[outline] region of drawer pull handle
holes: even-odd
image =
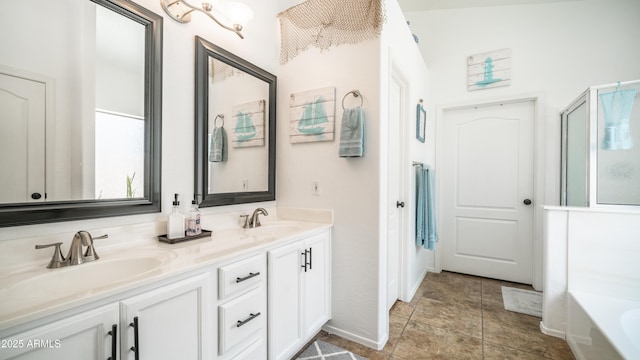
[[[260,275],[260,272],[252,273],[250,272],[248,276],[240,278],[241,277],[237,277],[236,279],[236,283],[239,283],[245,281],[249,279],[257,276]]]
[[[261,313],[259,312],[255,314],[254,313],[250,313],[250,315],[247,319],[240,321],[242,320],[238,320],[236,326],[239,327],[240,327],[259,316]]]

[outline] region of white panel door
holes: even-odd
[[[505,280],[531,284],[533,279],[533,205],[533,177],[534,111],[533,101],[519,102],[444,111],[444,163],[442,167],[442,190],[443,226],[440,234],[443,241],[443,251],[442,268],[446,270]]]
[[[388,142],[389,146],[388,163],[388,200],[387,209],[388,213],[387,246],[388,257],[387,270],[387,309],[391,308],[399,296],[400,270],[400,236],[401,208],[395,204],[403,201],[400,197],[401,178],[402,171],[401,167],[402,163],[401,154],[400,122],[404,117],[402,111],[402,84],[395,76],[391,76],[389,88],[389,125]]]
[[[16,203],[34,201],[44,201],[45,197],[45,84],[40,82],[0,73],[0,170],[0,203]],[[37,193],[41,195],[38,199],[32,199],[32,193]]]

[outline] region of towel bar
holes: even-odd
[[[342,100],[342,105],[343,111],[345,108],[344,101],[349,94],[353,94],[353,96],[357,98],[360,97],[360,106],[364,105],[363,104],[363,98],[359,90],[352,90],[345,94]]]
[[[213,123],[214,127],[214,128],[223,127],[224,127],[224,114],[218,114],[214,119]],[[222,124],[221,126],[217,126],[217,120],[218,118],[222,120]]]

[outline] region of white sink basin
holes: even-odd
[[[246,234],[252,236],[262,236],[267,235],[276,236],[280,236],[299,231],[300,227],[297,223],[293,222],[285,221],[278,221],[276,222],[268,222],[264,223],[259,227],[254,228],[246,230]]]
[[[110,258],[103,256],[98,260],[77,265],[54,269],[39,270],[13,274],[0,279],[0,297],[9,300],[17,307],[26,306],[33,299],[41,299],[45,297],[52,300],[76,296],[92,292],[108,286],[112,286],[149,273],[157,269],[175,256],[172,252],[166,252],[153,251],[124,257]]]

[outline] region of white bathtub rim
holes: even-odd
[[[569,291],[570,296],[581,306],[607,339],[612,346],[626,359],[640,359],[640,344],[634,344],[624,331],[622,327],[621,318],[623,313],[630,310],[640,308],[640,301],[636,301],[612,297],[581,291]]]

